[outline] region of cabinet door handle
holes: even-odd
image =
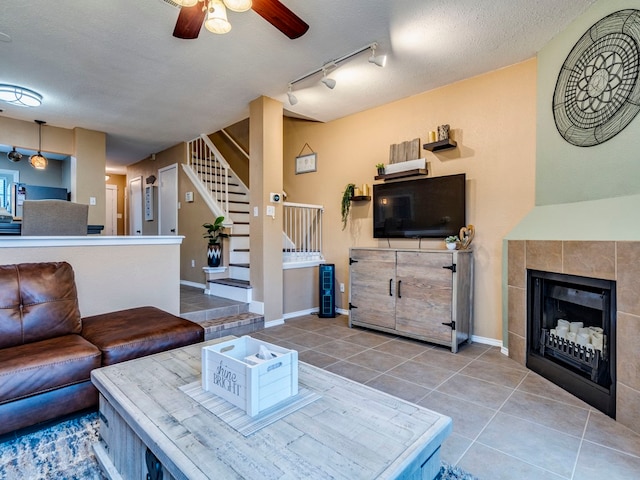
[[[389,296],[393,296],[392,287],[392,285],[393,279],[390,279],[389,282]]]
[[[400,280],[398,280],[398,288],[397,286],[398,294],[398,298],[402,298],[401,293],[401,285],[402,281]]]

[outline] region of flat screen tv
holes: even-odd
[[[459,234],[460,228],[466,225],[465,194],[465,173],[447,176],[426,178],[391,183],[377,184],[373,186],[374,215],[374,238],[443,238],[447,236]]]

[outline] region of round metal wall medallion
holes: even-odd
[[[556,84],[553,100],[553,111],[556,127],[563,138],[573,145],[587,147],[600,144],[612,138],[626,127],[640,111],[640,10],[628,9],[613,13],[597,22],[580,38],[567,57],[560,71]]]

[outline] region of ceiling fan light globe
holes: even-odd
[[[225,7],[221,0],[210,0],[207,11],[207,17],[204,23],[206,29],[215,34],[223,34],[228,33],[231,29],[231,25],[228,21]]]
[[[252,6],[252,0],[224,0],[224,4],[229,10],[237,12],[244,12],[249,10]]]
[[[198,2],[200,0],[174,0],[175,3],[182,7],[190,7],[195,6]]]

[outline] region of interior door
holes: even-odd
[[[452,265],[452,254],[445,252],[414,252],[398,251],[397,256],[396,274],[397,272],[396,327],[397,331],[426,336],[446,342],[452,342],[452,328],[442,324],[451,322],[452,318],[453,272],[449,269],[443,267]]]
[[[350,313],[350,320],[354,322],[361,322],[391,329],[395,329],[395,252],[383,250],[365,250],[353,249],[351,253],[350,280],[350,302],[352,306]]]
[[[130,221],[130,235],[142,235],[143,202],[142,181],[142,175],[129,181],[129,199]]]
[[[108,185],[106,187],[106,217],[104,231],[105,235],[113,236],[117,235],[117,185]]]
[[[177,163],[159,170],[159,197],[158,195],[159,223],[158,229],[160,235],[177,235],[178,208],[178,180]]]

